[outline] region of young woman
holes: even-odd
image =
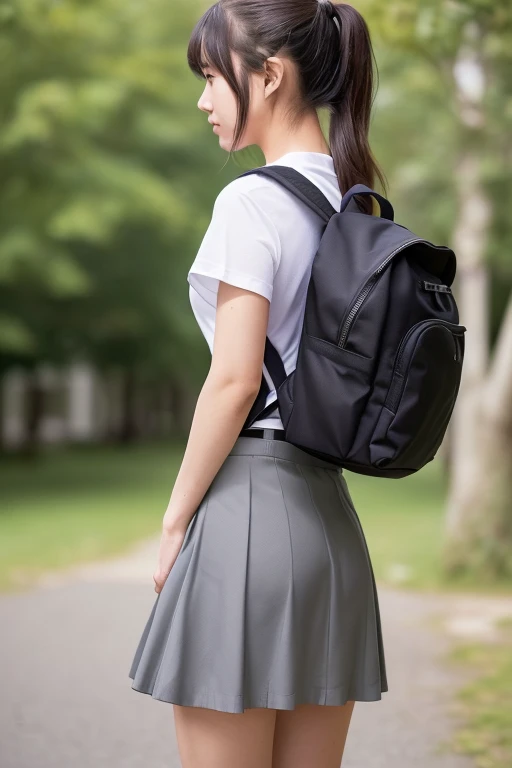
[[[376,701],[388,690],[377,593],[365,539],[342,470],[284,440],[278,407],[247,430],[242,429],[264,374],[271,388],[266,405],[277,400],[263,360],[266,334],[277,348],[288,374],[295,368],[310,269],[324,226],[320,218],[276,182],[255,174],[234,179],[217,195],[211,221],[188,275],[191,307],[212,354],[211,366],[197,403],[187,446],[164,518],[155,583],[157,597],[141,638],[129,674],[133,689],[174,705],[175,726],[183,768],[339,768],[355,701]],[[193,30],[188,49],[189,67],[207,82],[198,104],[226,152],[256,144],[269,164],[293,166],[316,184],[338,210],[343,192],[358,181],[373,187],[375,174],[384,182],[367,144],[373,84],[373,56],[367,27],[361,15],[349,5],[307,0],[221,0],[206,11]],[[324,138],[316,110],[324,106],[331,111],[329,147]]]

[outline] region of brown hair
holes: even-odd
[[[329,142],[341,193],[345,193],[353,184],[362,183],[372,188],[376,175],[385,191],[385,178],[371,152],[368,138],[374,86],[373,64],[375,60],[368,28],[361,14],[348,3],[335,4],[327,0],[219,0],[204,13],[192,32],[187,53],[189,67],[199,77],[204,79],[203,68],[210,66],[222,74],[236,96],[238,111],[233,144],[235,148],[245,129],[249,106],[249,72],[262,73],[266,58],[279,54],[292,60],[297,66],[300,102],[292,106],[291,123],[297,125],[308,110],[326,107],[330,115]],[[241,74],[237,77],[229,51],[236,51],[241,60]],[[365,198],[360,201],[365,212],[372,213],[371,198]]]

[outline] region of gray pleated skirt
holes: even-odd
[[[256,707],[292,710],[301,703],[341,705],[349,700],[370,701],[381,699],[381,693],[388,690],[377,592],[366,540],[342,471],[335,465],[315,457],[286,441],[239,436],[187,527],[181,550],[154,604],[137,647],[129,674],[133,689],[162,701],[235,713]]]

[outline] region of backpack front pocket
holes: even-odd
[[[432,318],[419,322],[410,328],[401,341],[396,355],[391,383],[370,443],[370,459],[373,466],[396,468],[420,468],[433,458],[442,441],[454,407],[460,384],[464,351],[464,326],[437,318]]]
[[[327,455],[339,458],[346,455],[351,446],[367,401],[372,389],[375,360],[342,348],[321,338],[312,336],[304,331],[296,367],[301,376],[296,377],[293,386],[293,405],[289,422],[286,426],[290,441],[323,451]]]

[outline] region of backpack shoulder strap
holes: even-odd
[[[239,175],[238,178],[252,174],[264,175],[274,179],[291,192],[299,199],[304,202],[327,223],[333,215],[337,212],[326,197],[315,184],[294,168],[287,166],[272,165],[268,166],[264,166],[249,170]]]
[[[250,170],[239,175],[239,177],[254,174],[264,175],[274,179],[287,189],[324,220],[327,225],[331,217],[337,212],[319,188],[302,174],[292,167],[274,165],[260,167]],[[279,354],[267,336],[264,354],[264,361],[275,388],[278,389],[286,377],[286,372]],[[276,402],[272,402],[269,406],[265,407],[265,401],[270,389],[262,372],[262,379],[259,392],[242,428],[248,428],[257,419],[263,418],[276,407]]]
[[[279,354],[267,335],[264,354],[264,362],[276,390],[277,390],[287,377],[286,370]],[[277,401],[274,401],[265,407],[265,402],[270,389],[262,372],[262,378],[258,394],[250,410],[243,427],[246,428],[252,425],[253,421],[265,418],[277,405]]]

